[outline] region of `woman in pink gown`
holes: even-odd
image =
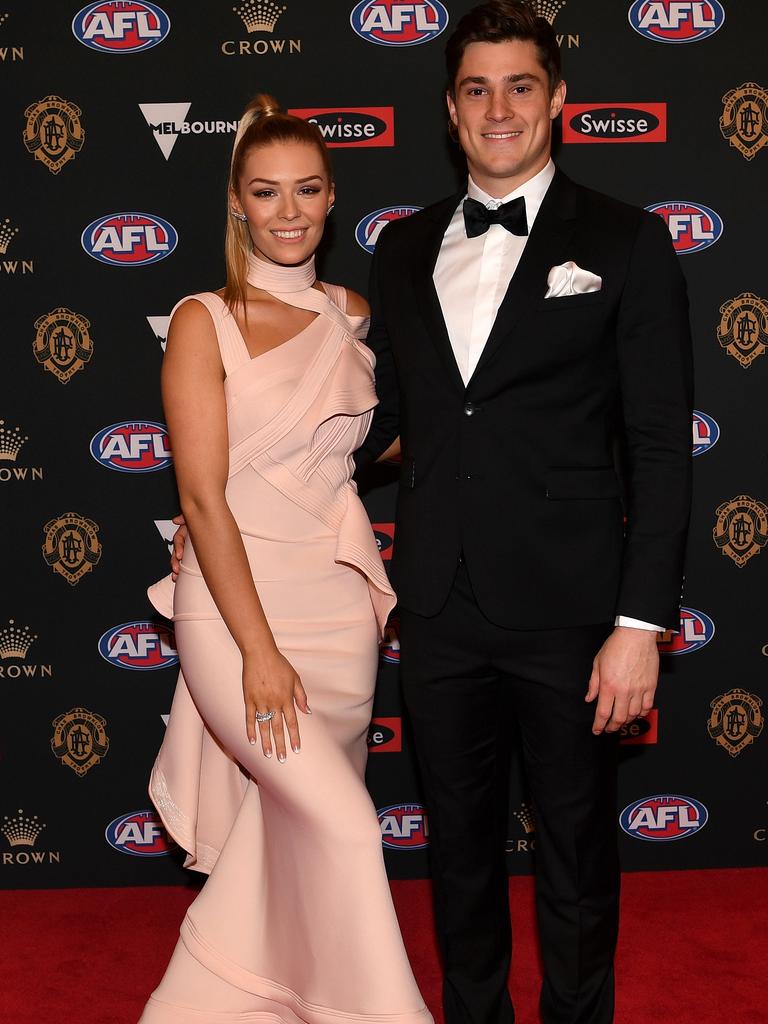
[[[211,875],[182,922],[180,938],[164,977],[146,1005],[140,1024],[246,1024],[252,1022],[327,1024],[431,1024],[404,951],[385,872],[377,817],[363,781],[379,639],[394,598],[367,517],[351,480],[352,454],[366,435],[374,407],[373,356],[365,346],[366,308],[361,297],[315,280],[314,255],[334,193],[326,149],[314,125],[281,113],[270,97],[256,97],[241,121],[232,160],[227,238],[227,288],[186,298],[174,310],[163,369],[163,393],[183,511],[190,533],[177,583],[169,577],[149,589],[155,607],[174,620],[182,668],[165,739],[152,772],[150,794],[170,834],[187,852],[186,865]]]

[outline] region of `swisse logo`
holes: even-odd
[[[652,708],[645,717],[640,717],[621,727],[619,734],[619,744],[624,745],[654,745],[658,743],[658,709]]]
[[[400,657],[399,619],[393,616],[388,622],[385,628],[383,638],[380,645],[380,659],[384,664],[400,665]]]
[[[108,629],[98,641],[98,650],[102,657],[113,666],[131,670],[152,671],[176,665],[179,661],[173,630],[165,624],[151,621],[141,620],[125,623]]]
[[[177,846],[167,834],[157,813],[153,810],[141,810],[123,815],[114,819],[105,830],[106,841],[117,851],[134,856],[147,857],[155,857],[167,855]]]
[[[72,21],[72,31],[76,38],[86,46],[97,51],[122,54],[138,52],[159,45],[170,33],[170,19],[162,9],[154,4],[132,0],[113,0],[115,1],[90,4],[79,11]]]
[[[318,128],[328,148],[353,147],[394,147],[394,107],[368,107],[366,108],[292,108],[287,112],[308,121]]]
[[[158,262],[172,253],[178,244],[178,235],[174,227],[162,218],[141,213],[116,213],[95,220],[84,229],[81,238],[81,243],[85,251],[96,260],[110,265],[135,266]]]
[[[390,806],[378,811],[383,846],[388,849],[401,850],[413,850],[426,848],[429,841],[428,821],[423,806],[418,803],[405,803]]]
[[[395,523],[374,523],[372,526],[378,549],[383,560],[387,561],[392,559],[395,530]]]
[[[622,830],[634,838],[649,841],[671,841],[686,838],[701,830],[708,820],[708,812],[705,806],[695,799],[678,795],[656,795],[641,799],[627,806],[621,813],[619,820]]]
[[[712,449],[720,437],[720,428],[717,422],[704,412],[693,410],[693,457],[698,456]]]
[[[368,748],[371,753],[378,752],[400,752],[402,748],[402,721],[398,716],[388,718],[373,718],[370,726],[367,739]]]
[[[394,206],[377,210],[367,215],[360,220],[355,230],[355,236],[358,244],[370,254],[374,252],[377,242],[382,230],[393,221],[405,218],[419,211],[422,207],[410,206]]]
[[[696,42],[709,37],[721,28],[725,20],[725,12],[718,0],[636,0],[630,6],[628,14],[629,22],[635,30],[646,38],[658,42],[674,44]]]
[[[443,32],[449,21],[448,11],[439,0],[422,0],[415,2],[404,2],[400,0],[362,0],[353,9],[350,18],[351,26],[357,35],[369,42],[381,45],[398,46],[410,46],[428,42]]]
[[[613,105],[577,104],[565,104],[563,108],[563,143],[616,143],[667,142],[666,130],[667,120],[666,103],[653,103],[643,104],[626,103]]]
[[[681,201],[670,201],[660,203],[647,207],[648,212],[656,213],[664,219],[670,231],[675,249],[678,254],[686,254],[698,252],[714,244],[722,235],[724,226],[721,218],[715,211],[702,205]]]
[[[680,610],[680,618],[679,629],[676,633],[669,630],[662,634],[658,643],[659,652],[663,654],[676,655],[686,654],[700,649],[711,641],[715,634],[715,625],[711,618],[703,612],[683,606]]]
[[[145,473],[164,469],[171,464],[172,458],[167,430],[164,424],[155,422],[127,421],[114,424],[102,429],[91,439],[90,450],[93,457],[100,465],[116,471],[134,473]]]

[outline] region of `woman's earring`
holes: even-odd
[[[335,204],[331,204],[328,208],[327,211],[327,215],[331,215],[330,214],[333,210],[335,206]]]
[[[244,222],[248,220],[245,214],[240,213],[233,209],[231,209],[230,212],[233,217]]]

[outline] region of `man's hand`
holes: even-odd
[[[616,732],[624,725],[638,717],[645,717],[653,706],[659,671],[658,635],[655,631],[621,626],[615,628],[595,657],[585,700],[590,702],[598,698],[592,732],[596,735],[606,732]]]
[[[171,568],[173,581],[176,580],[180,571],[180,565],[188,533],[185,520],[183,514],[179,514],[172,519],[173,523],[179,526],[172,540]]]

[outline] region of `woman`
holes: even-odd
[[[170,576],[149,590],[157,609],[173,617],[182,667],[166,737],[152,773],[150,792],[168,830],[187,852],[187,865],[212,875],[182,922],[181,937],[164,978],[145,1008],[140,1024],[211,1024],[265,1020],[319,1024],[338,1020],[429,1024],[430,1018],[407,963],[385,876],[377,816],[362,782],[377,660],[377,641],[394,600],[365,511],[351,482],[352,454],[365,437],[376,402],[371,354],[361,340],[367,325],[365,302],[358,295],[315,281],[314,254],[335,195],[327,151],[315,126],[281,112],[271,97],[259,96],[246,109],[235,141],[229,187],[226,288],[181,300],[172,317],[162,375],[163,399],[171,436],[181,503],[190,534],[175,592]]]

